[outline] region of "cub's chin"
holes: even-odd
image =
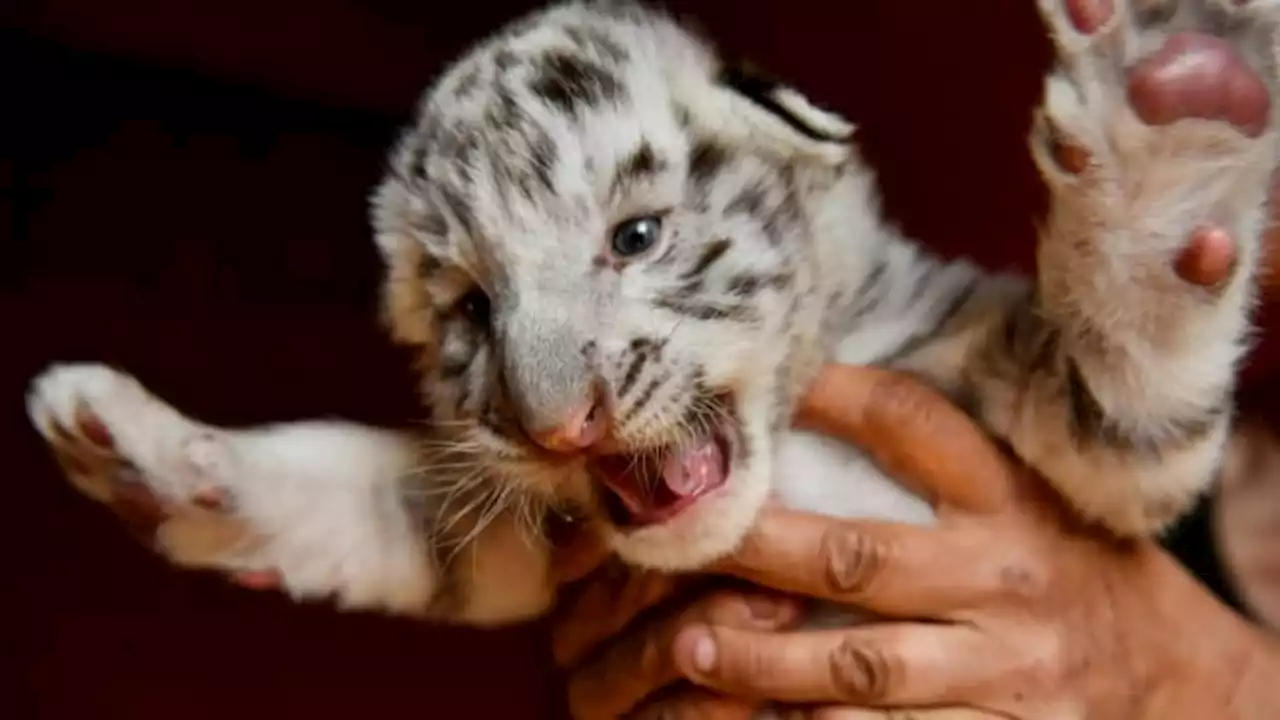
[[[601,492],[609,520],[606,524],[610,546],[629,564],[669,572],[698,570],[735,551],[770,494],[773,442],[764,423],[715,428],[676,447],[663,449],[653,462],[636,462],[634,458],[619,456],[597,460],[592,470]]]

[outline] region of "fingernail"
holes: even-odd
[[[700,673],[707,674],[714,670],[717,658],[717,651],[715,643],[708,631],[702,631],[693,639],[692,654],[693,668]]]

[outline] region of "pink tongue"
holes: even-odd
[[[677,500],[694,496],[723,483],[725,466],[723,455],[718,444],[709,437],[667,455],[660,469],[660,477],[647,480],[640,476],[644,463],[638,464],[627,458],[613,457],[600,464],[605,476],[605,482],[633,513],[641,516],[670,505]],[[660,479],[663,487],[653,487],[655,479]]]
[[[662,467],[662,479],[668,489],[677,496],[682,497],[693,496],[712,486],[719,484],[723,470],[723,458],[718,444],[712,438],[707,438],[692,446],[683,448],[680,452],[668,455]]]

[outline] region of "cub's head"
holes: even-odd
[[[774,436],[788,422],[798,353],[810,351],[822,299],[816,297],[810,229],[848,166],[850,126],[791,91],[726,70],[708,46],[665,16],[628,3],[573,4],[537,12],[485,41],[448,69],[422,100],[419,117],[393,154],[390,171],[374,197],[375,233],[389,268],[384,307],[395,339],[420,348],[423,390],[438,426],[457,444],[446,464],[479,466],[514,496],[536,497],[601,523],[621,555],[635,563],[666,568],[693,568],[733,549],[769,492]]]

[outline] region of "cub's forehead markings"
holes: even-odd
[[[554,125],[566,122],[576,128],[586,114],[625,104],[631,98],[626,67],[634,52],[607,23],[582,22],[561,25],[533,24],[520,33],[500,38],[485,51],[463,60],[425,108],[410,155],[411,165],[425,188],[431,212],[415,223],[423,234],[439,236],[448,256],[461,253],[472,256],[468,265],[500,265],[495,257],[478,257],[499,250],[488,245],[501,239],[482,237],[491,219],[486,215],[496,198],[522,196],[529,201],[557,194],[557,166],[566,157],[556,138]],[[665,157],[647,137],[612,167],[612,192],[624,192],[627,186],[689,163],[690,157]],[[712,152],[705,158],[713,162],[694,167],[707,175],[716,164],[718,154]],[[607,259],[599,257],[596,265],[608,265]]]
[[[441,269],[442,265],[438,258],[428,252],[423,252],[418,255],[415,267],[415,271],[419,280],[424,283],[429,283],[435,274]]]
[[[708,140],[699,140],[691,145],[688,169],[689,178],[697,185],[704,185],[712,181],[719,172],[728,162],[730,158],[730,152],[725,146]]]
[[[575,26],[571,25],[564,28],[565,34],[574,45],[581,50],[588,52],[594,52],[603,58],[617,64],[625,63],[631,57],[625,47],[613,38],[609,32],[603,28],[588,26]]]
[[[504,73],[517,65],[519,61],[517,55],[509,49],[503,48],[496,51],[493,55],[492,62],[494,66],[499,72]]]
[[[616,197],[626,190],[632,184],[650,179],[666,171],[669,165],[665,158],[659,156],[650,142],[645,138],[636,149],[620,161],[615,171],[613,179],[610,184],[609,196]]]
[[[569,115],[578,115],[586,111],[596,109],[608,104],[618,104],[627,95],[627,89],[621,78],[607,67],[581,55],[563,50],[549,50],[535,61],[533,75],[529,87],[533,94],[551,106]]]
[[[452,94],[459,98],[466,98],[470,96],[480,87],[483,71],[483,67],[478,63],[473,61],[470,66],[463,69],[452,84]]]
[[[469,204],[458,190],[451,185],[443,182],[438,184],[436,190],[447,211],[451,214],[463,233],[468,236],[475,236],[478,224]]]
[[[725,236],[706,244],[701,251],[693,265],[679,275],[679,280],[690,280],[699,279],[732,247],[733,241]]]

